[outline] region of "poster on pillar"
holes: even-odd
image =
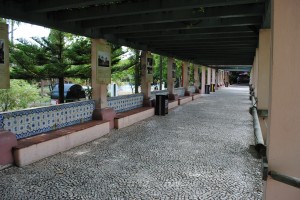
[[[8,43],[9,45],[8,38],[8,25],[4,23],[0,23],[0,89],[9,89],[10,85],[9,63],[9,50]]]
[[[107,44],[99,44],[97,47],[97,57],[96,76],[96,80],[98,84],[110,84],[111,82],[111,47]]]
[[[147,53],[146,60],[146,66],[147,70],[146,71],[146,78],[147,82],[153,82],[153,55],[152,57],[151,53]]]

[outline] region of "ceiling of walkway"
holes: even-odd
[[[270,26],[270,11],[269,0],[0,0],[0,17],[8,18],[39,25],[93,38],[104,38],[110,42],[143,50],[148,50],[165,56],[169,56],[203,65],[252,65],[258,42],[258,36],[259,28]]]

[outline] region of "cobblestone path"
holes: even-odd
[[[13,167],[0,171],[0,200],[36,199],[40,200],[45,199],[241,199],[245,200],[252,199],[262,199],[261,165],[260,160],[256,158],[252,146],[254,142],[252,123],[252,118],[248,111],[250,104],[248,92],[248,87],[239,87],[222,88],[216,92],[184,105],[178,107],[169,112],[168,116],[155,116],[129,127],[119,130],[114,130],[108,135],[92,142],[32,164],[22,168]]]

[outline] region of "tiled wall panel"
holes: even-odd
[[[76,102],[63,104],[59,105],[35,108],[8,112],[0,113],[0,128],[10,131],[16,134],[17,139],[20,139],[36,135],[53,130],[64,127],[69,126],[83,122],[90,121],[92,118],[92,113],[95,107],[94,101],[82,101]]]
[[[143,94],[138,94],[126,95],[114,97],[109,97],[107,101],[108,101],[108,107],[114,108],[114,109],[117,113],[126,111],[141,107],[143,106]]]
[[[181,96],[179,97],[184,96],[185,92],[185,89],[181,87],[182,88],[175,88],[174,91],[175,94],[178,94],[178,96]]]
[[[195,93],[195,86],[189,86],[188,91],[193,92],[191,93]]]

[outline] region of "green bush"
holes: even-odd
[[[39,91],[37,87],[31,85],[27,82],[23,80],[11,80],[10,83],[10,89],[0,89],[0,111],[4,111],[22,109],[27,108],[30,103],[35,101],[40,98]]]

